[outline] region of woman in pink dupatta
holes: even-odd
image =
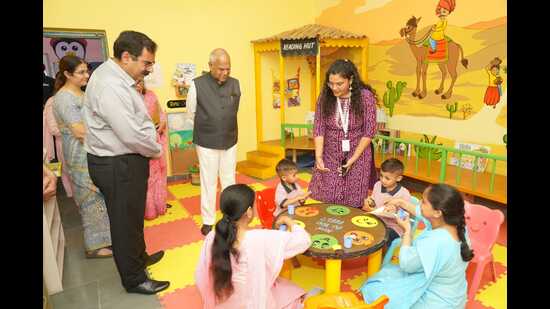
[[[149,174],[145,213],[144,218],[148,220],[154,219],[160,215],[163,215],[166,211],[167,206],[166,202],[167,196],[167,166],[165,152],[163,150],[161,157],[156,159],[149,160]],[[157,129],[157,140],[162,146],[166,150],[167,139],[166,132],[166,115],[163,111],[154,92],[146,89],[143,80],[136,84],[137,90],[144,95],[144,101],[148,111],[149,115],[153,121]]]
[[[54,147],[55,149],[55,153],[61,165],[62,177],[61,175],[62,181],[67,197],[72,197],[73,195],[72,185],[65,160],[63,155],[62,146],[62,137],[53,113],[53,101],[54,97],[52,96],[46,102],[43,112],[43,145],[46,150],[46,159],[49,163],[54,157]],[[55,137],[55,148],[54,145],[54,135]]]
[[[205,238],[198,266],[195,273],[196,285],[202,297],[204,309],[291,309],[302,308],[302,303],[306,292],[288,280],[278,277],[284,260],[293,257],[306,251],[311,243],[310,235],[302,228],[287,217],[280,217],[276,224],[286,224],[289,231],[258,229],[252,229],[248,227],[254,216],[253,206],[255,194],[251,188],[243,184],[236,184],[227,187],[220,195],[220,208],[224,217],[216,224],[215,231],[211,231]]]

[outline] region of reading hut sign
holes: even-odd
[[[304,39],[281,39],[281,52],[283,57],[290,56],[313,56],[317,55],[318,51],[318,38],[306,38]]]

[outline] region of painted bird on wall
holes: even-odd
[[[50,41],[50,45],[54,51],[56,57],[60,60],[63,56],[68,55],[73,55],[78,57],[84,60],[88,63],[88,67],[90,71],[90,75],[103,61],[93,61],[89,59],[86,59],[86,52],[88,43],[86,39],[72,38],[52,38]],[[58,69],[58,62],[54,62],[55,71],[59,70]]]
[[[86,53],[86,49],[87,43],[85,39],[61,38],[54,38],[50,40],[50,44],[54,51],[56,56],[60,59],[66,55],[73,55],[85,60]]]

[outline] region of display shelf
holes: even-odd
[[[64,257],[65,239],[56,197],[54,197],[43,203],[43,274],[48,294],[51,295],[63,291],[62,280]]]
[[[57,245],[59,240],[60,228],[61,223],[59,217],[54,216],[52,224],[50,228],[51,241],[55,250],[57,251]]]
[[[46,218],[48,226],[52,226],[52,222],[55,210],[55,203],[49,202],[47,202],[43,204],[45,209]]]
[[[63,265],[64,259],[64,255],[65,239],[63,231],[60,231],[59,236],[59,240],[57,244],[57,258],[56,256],[57,265]],[[63,267],[59,267],[59,277],[63,279]]]

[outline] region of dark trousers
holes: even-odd
[[[113,255],[117,269],[121,278],[122,284],[125,288],[131,288],[145,281],[147,277],[145,271],[145,262],[147,255],[145,251],[144,231],[144,216],[149,168],[149,159],[138,154],[130,154],[108,157],[99,157],[88,153],[87,156],[89,173],[93,182],[97,186],[104,196],[110,223]]]

